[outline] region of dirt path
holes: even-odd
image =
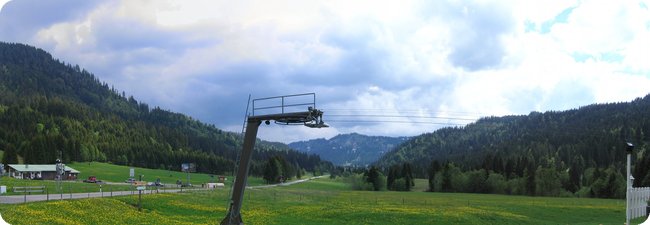
[[[282,186],[287,186],[315,179],[326,177],[328,175],[323,175],[321,176],[308,178],[306,179],[297,180],[289,182],[277,184],[267,185],[253,186],[249,186],[246,188],[251,189],[268,188]]]

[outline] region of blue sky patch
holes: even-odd
[[[529,20],[525,20],[527,21],[524,21],[524,28],[526,33],[530,32],[537,31],[536,24],[533,22]]]
[[[609,62],[622,62],[624,58],[624,56],[616,52],[609,52],[601,53],[596,56],[590,54],[579,52],[574,52],[570,54],[574,61],[582,63],[587,61],[589,59],[593,59],[598,61]]]
[[[574,60],[574,61],[582,63],[589,59],[592,59],[593,57],[592,55],[584,53],[576,52],[575,52],[571,54],[571,55]]]
[[[541,25],[540,33],[545,34],[545,33],[549,33],[552,27],[553,26],[558,23],[567,23],[569,17],[572,12],[576,7],[569,7],[557,15],[551,20],[543,22]]]
[[[616,52],[608,52],[606,53],[601,53],[600,58],[601,61],[610,62],[622,62],[624,58],[624,56]]]

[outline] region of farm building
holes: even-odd
[[[8,164],[7,173],[8,171],[9,176],[20,179],[35,179],[54,180],[56,177],[56,164]],[[65,173],[63,177],[64,180],[76,180],[78,175],[81,172],[65,165]]]

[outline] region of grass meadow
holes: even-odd
[[[245,224],[623,224],[625,219],[625,200],[572,198],[552,198],[482,194],[407,192],[388,192],[352,191],[347,184],[338,179],[322,178],[299,184],[272,188],[247,189],[242,212]],[[0,205],[0,213],[5,220],[12,224],[211,224],[217,223],[225,216],[229,189],[218,189],[217,190],[174,194],[165,194],[143,195],[143,212],[137,211],[137,196],[121,196],[117,197],[43,202],[14,205]],[[415,190],[422,189],[426,182],[419,179]],[[639,223],[641,219],[633,221]]]
[[[99,179],[104,181],[119,182],[123,182],[129,178],[130,167],[105,163],[96,162],[86,163],[73,163],[66,165],[80,171],[79,179],[85,179],[89,176],[95,176]],[[142,180],[152,182],[159,178],[160,178],[161,182],[167,184],[175,184],[178,179],[185,183],[187,179],[187,173],[179,171],[175,171],[155,169],[140,168],[134,167],[136,179],[138,179],[140,175],[144,175]],[[211,174],[197,173],[190,173],[190,183],[195,184],[200,184],[213,181],[217,181],[219,175],[215,175],[211,178]],[[260,185],[264,183],[263,179],[254,177],[249,177],[249,185]],[[233,181],[231,174],[221,174],[226,176],[228,181]]]
[[[119,184],[102,184],[101,187],[104,192],[117,191],[129,191],[134,189],[134,187],[124,182],[129,176],[129,169],[132,167],[109,164],[107,163],[91,162],[93,163],[72,163],[67,165],[81,172],[78,177],[78,181],[62,181],[63,194],[72,193],[100,192],[100,184],[81,182],[89,176],[96,176],[99,180],[118,183]],[[166,184],[166,188],[176,188],[176,180],[181,180],[185,183],[187,179],[187,174],[182,172],[141,168],[135,168],[136,178],[143,174],[143,181],[153,182],[160,177],[162,184]],[[6,195],[22,195],[26,193],[16,193],[12,192],[12,187],[37,186],[46,186],[45,192],[52,194],[57,194],[61,192],[57,188],[56,182],[51,180],[30,180],[16,179],[4,176],[0,178],[0,185],[8,186]],[[190,173],[190,182],[195,186],[201,186],[201,184],[218,180],[218,174],[212,178],[210,174],[194,173]],[[248,177],[249,186],[265,185],[263,178],[253,177]],[[227,175],[226,187],[229,188],[232,184],[232,177]]]

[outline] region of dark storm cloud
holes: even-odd
[[[62,0],[58,1],[26,0],[13,0],[5,4],[0,13],[0,40],[15,42],[24,42],[29,39],[40,29],[45,28],[53,24],[63,21],[75,20],[85,15],[91,9],[98,5],[102,1],[96,0]]]
[[[181,99],[186,99],[181,105],[184,112],[190,113],[198,118],[216,125],[222,127],[236,124],[243,119],[246,107],[248,95],[251,94],[253,98],[257,98],[285,94],[287,90],[282,90],[282,86],[276,85],[282,81],[274,80],[268,75],[272,73],[273,67],[267,64],[256,62],[243,62],[238,64],[228,66],[227,68],[212,71],[207,74],[199,75],[194,76],[182,89],[178,90],[184,95]]]
[[[450,61],[454,64],[472,71],[493,67],[499,65],[505,53],[505,44],[502,39],[502,35],[506,34],[512,30],[513,26],[512,19],[507,16],[507,12],[503,12],[495,7],[473,7],[468,10],[468,14],[473,14],[465,17],[466,26],[456,31],[457,43],[452,43],[454,49],[450,56]]]
[[[366,88],[372,84],[390,90],[400,90],[415,85],[424,85],[414,81],[401,79],[405,74],[399,70],[403,67],[396,58],[405,57],[391,49],[400,43],[389,42],[385,39],[401,38],[402,34],[392,34],[378,33],[377,30],[390,29],[374,21],[370,20],[359,20],[352,24],[366,24],[366,26],[358,26],[347,24],[338,24],[328,27],[320,36],[318,42],[323,45],[338,51],[336,56],[328,56],[334,58],[334,63],[325,65],[320,63],[331,59],[315,58],[308,63],[283,71],[285,78],[299,85],[348,88],[358,86]],[[416,74],[421,77],[429,74]]]
[[[451,51],[448,57],[452,64],[470,71],[474,71],[496,67],[500,64],[505,52],[505,43],[502,37],[514,31],[515,25],[512,13],[502,6],[494,4],[460,1],[462,2],[438,2],[430,4],[427,8],[436,12],[433,19],[443,19],[452,24],[450,41]]]

